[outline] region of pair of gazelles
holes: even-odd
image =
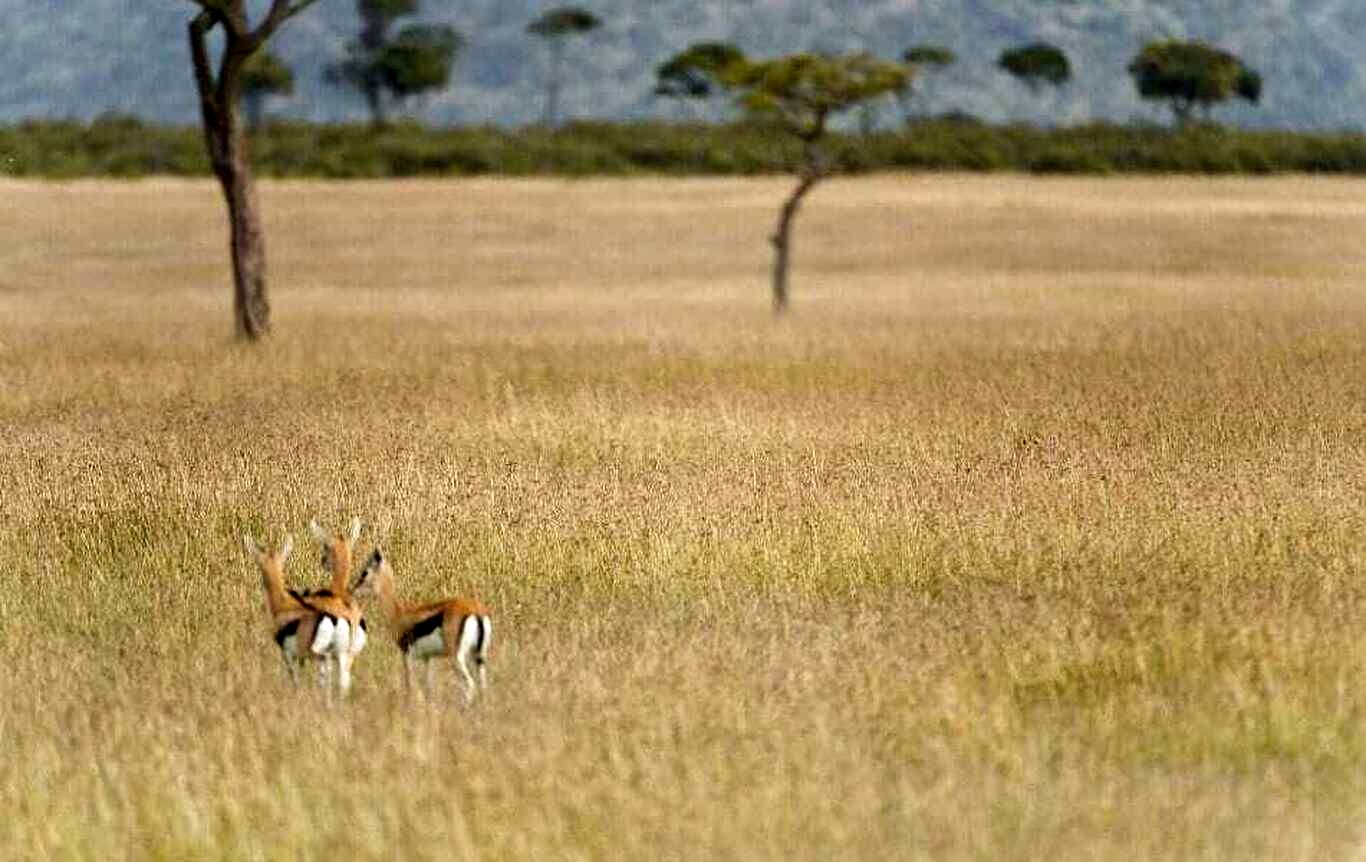
[[[250,535],[244,536],[244,547],[260,568],[275,638],[292,679],[297,683],[300,668],[315,663],[320,683],[330,688],[332,670],[335,665],[337,687],[344,692],[350,688],[352,663],[365,646],[369,631],[357,597],[376,595],[402,651],[405,687],[410,687],[414,661],[427,663],[426,688],[430,689],[430,658],[451,658],[464,684],[467,701],[487,684],[486,663],[492,631],[489,610],[475,599],[450,599],[420,604],[408,604],[397,598],[392,570],[384,553],[376,547],[352,581],[354,555],[361,528],[360,519],[354,518],[347,533],[330,534],[312,520],[309,530],[322,549],[321,565],[332,577],[327,588],[300,592],[286,586],[283,567],[292,550],[292,536],[277,550],[263,549]]]

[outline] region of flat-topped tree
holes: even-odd
[[[573,36],[582,36],[600,27],[602,22],[596,15],[580,7],[568,6],[551,9],[528,25],[527,32],[541,39],[547,44],[551,58],[547,87],[547,98],[543,123],[552,127],[558,123],[560,95],[563,83],[564,54],[567,40]]]
[[[717,78],[721,70],[744,59],[742,52],[732,44],[723,42],[697,42],[656,67],[657,83],[653,93],[658,96],[677,99],[681,105],[691,101],[704,102],[714,96],[722,87]]]
[[[1038,42],[1005,51],[999,57],[997,65],[1036,94],[1040,92],[1045,85],[1059,87],[1070,81],[1071,77],[1070,63],[1062,50],[1048,43]]]
[[[934,44],[917,44],[905,50],[902,55],[902,62],[914,71],[917,77],[924,76],[925,72],[940,71],[957,62],[957,55],[949,48]],[[902,105],[904,117],[909,121],[910,117],[909,101],[914,94],[912,86],[907,86],[903,91],[897,94],[898,99]]]
[[[1005,51],[998,58],[998,66],[1028,88],[1036,98],[1046,86],[1060,88],[1072,79],[1071,68],[1067,57],[1061,49],[1044,42],[1037,42]]]
[[[1207,119],[1215,105],[1236,97],[1255,104],[1260,100],[1263,83],[1260,74],[1248,67],[1235,55],[1200,41],[1190,42],[1170,40],[1149,42],[1127,68],[1142,99],[1168,102],[1178,127],[1187,127],[1196,108],[1202,109]]]
[[[909,83],[913,71],[902,64],[880,60],[866,53],[836,56],[803,53],[766,61],[737,60],[718,72],[719,81],[737,94],[739,104],[750,119],[796,139],[802,143],[802,158],[790,168],[800,181],[782,207],[776,231],[770,239],[776,252],[771,291],[775,314],[783,314],[789,306],[788,275],[791,250],[791,227],[803,199],[819,182],[835,174],[838,168],[830,162],[822,147],[831,118],[863,104],[903,90]]]
[[[292,96],[294,89],[294,77],[291,69],[270,51],[259,51],[249,59],[243,71],[242,88],[242,97],[248,120],[248,127],[253,130],[259,129],[263,123],[265,102],[270,96]]]
[[[286,21],[314,4],[318,0],[273,0],[254,26],[249,18],[247,0],[189,0],[201,9],[188,26],[188,30],[193,69],[200,102],[205,141],[211,167],[222,188],[229,215],[236,329],[240,336],[255,341],[270,331],[270,307],[267,294],[264,235],[239,107],[243,92],[244,73],[250,59]],[[208,34],[215,29],[223,30],[223,45],[215,65],[208,44]]]

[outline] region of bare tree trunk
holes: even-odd
[[[1193,105],[1194,104],[1178,99],[1172,102],[1172,106],[1175,118],[1177,130],[1184,130],[1189,127]]]
[[[265,243],[254,180],[246,158],[240,147],[233,150],[229,169],[226,174],[218,173],[229,212],[231,257],[233,265],[234,295],[234,311],[237,334],[250,340],[258,340],[270,332],[270,306],[267,292]]]
[[[264,124],[264,114],[265,94],[258,91],[250,91],[245,93],[243,98],[247,119],[247,128],[254,133],[260,131]]]
[[[255,342],[270,332],[270,307],[267,294],[264,239],[254,183],[247,155],[247,144],[239,114],[240,70],[254,47],[243,46],[228,27],[223,57],[216,81],[209,63],[205,37],[215,23],[212,13],[205,11],[192,21],[189,28],[191,47],[203,117],[205,141],[213,171],[218,180],[226,201],[230,225],[230,251],[233,270],[235,328],[238,336]]]
[[[775,259],[772,284],[772,295],[774,315],[781,316],[786,312],[790,304],[788,284],[788,278],[791,250],[791,227],[803,199],[826,174],[818,169],[813,169],[803,174],[801,181],[782,208],[776,232],[771,238],[775,251]]]
[[[386,107],[384,102],[382,89],[378,83],[373,81],[366,81],[364,88],[364,93],[371,117],[371,126],[375,129],[382,129],[388,126],[388,117]]]
[[[563,37],[552,37],[549,45],[551,53],[551,66],[547,89],[547,99],[545,111],[544,124],[548,127],[553,128],[557,125],[559,116],[559,107],[563,73],[564,48]]]

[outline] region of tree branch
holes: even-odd
[[[240,38],[246,36],[248,27],[247,16],[243,0],[189,0],[208,12],[215,15],[217,19],[232,36]]]
[[[303,11],[319,0],[295,0],[286,14],[286,19],[291,18]]]
[[[266,16],[255,30],[246,35],[244,46],[248,53],[253,52],[266,42],[283,23],[316,3],[318,0],[272,0],[272,4]]]
[[[214,131],[220,124],[222,106],[218,94],[218,85],[214,78],[206,43],[206,35],[215,26],[223,20],[220,12],[206,7],[190,22],[188,29],[194,74],[203,117],[205,138],[211,159],[216,162],[222,158],[220,143]]]
[[[198,92],[202,100],[211,100],[216,89],[206,43],[206,35],[222,18],[206,4],[205,10],[199,13],[190,23],[188,28],[193,67]]]

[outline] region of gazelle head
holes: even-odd
[[[381,549],[376,548],[367,560],[355,579],[351,588],[352,594],[357,596],[370,595],[380,595],[384,584],[390,583],[392,579],[392,571],[389,566],[387,559]]]
[[[362,523],[360,517],[354,517],[347,533],[330,534],[320,526],[316,520],[311,520],[309,526],[310,532],[322,548],[321,566],[331,572],[349,571],[353,559],[355,547],[360,535]]]
[[[243,541],[244,547],[248,555],[257,562],[262,569],[271,569],[277,572],[281,572],[286,561],[292,552],[293,544],[293,536],[287,536],[284,542],[278,550],[271,551],[263,548],[249,535],[243,535]]]

